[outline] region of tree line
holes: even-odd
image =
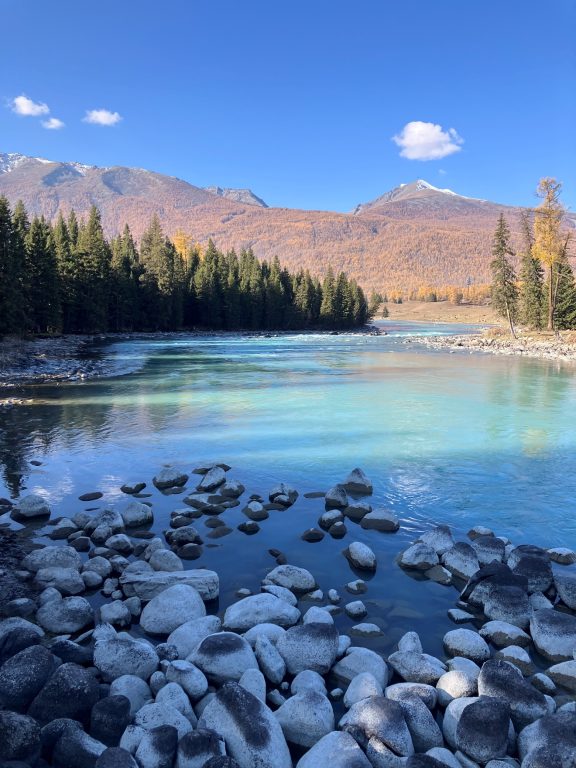
[[[518,273],[510,258],[517,256],[510,245],[510,231],[504,216],[500,215],[494,236],[492,270],[492,302],[496,310],[509,324],[511,332],[515,336],[515,324],[519,323],[530,329],[554,331],[576,328],[576,279],[569,260],[569,249],[571,233],[564,230],[561,224],[566,210],[560,200],[561,184],[551,177],[540,180],[537,193],[542,202],[534,210],[521,212],[521,223],[523,242]]]
[[[293,274],[279,264],[278,259],[260,262],[250,249],[223,253],[210,241],[205,249],[166,236],[155,215],[137,246],[127,225],[121,234],[109,240],[105,237],[98,208],[92,207],[86,220],[80,220],[73,211],[65,219],[61,212],[53,225],[40,216],[30,219],[22,202],[17,202],[12,212],[6,198],[0,196],[0,334],[88,333],[114,331],[165,331],[196,328],[223,330],[351,329],[365,325],[377,311],[382,298],[376,293],[368,301],[361,287],[342,272],[336,275],[329,269],[322,283],[303,270]]]

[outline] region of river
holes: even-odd
[[[235,529],[228,537],[207,542],[201,564],[216,568],[223,577],[222,602],[227,605],[238,586],[255,587],[274,562],[266,549],[277,546],[296,564],[306,566],[318,576],[322,587],[340,589],[354,576],[340,551],[353,538],[371,544],[380,559],[369,600],[370,616],[386,630],[385,651],[406,625],[430,637],[432,653],[446,627],[445,612],[456,593],[431,582],[417,581],[399,570],[393,558],[419,532],[438,522],[450,524],[462,538],[473,524],[486,525],[517,543],[576,547],[576,364],[431,350],[402,342],[409,335],[466,332],[464,327],[382,322],[386,336],[305,334],[258,336],[167,337],[122,341],[99,349],[122,375],[79,382],[25,386],[16,393],[30,402],[0,411],[0,495],[14,497],[31,491],[45,494],[58,514],[68,516],[88,506],[119,505],[129,500],[118,488],[127,480],[147,481],[159,531],[165,527],[170,511],[182,506],[177,496],[164,496],[154,489],[150,479],[165,463],[188,469],[204,461],[221,460],[232,466],[229,476],[243,481],[248,494],[265,494],[272,485],[283,480],[296,486],[302,495],[291,510],[272,512],[257,536],[246,537]],[[374,483],[373,505],[391,507],[401,520],[401,531],[393,536],[364,530],[350,521],[347,539],[309,544],[300,540],[301,532],[314,525],[323,508],[322,499],[303,499],[304,492],[322,491],[340,481],[356,466],[362,467]],[[80,493],[102,490],[104,499],[91,505],[77,501]],[[239,506],[224,515],[231,528],[245,519]],[[439,618],[433,631],[429,628],[430,616]]]

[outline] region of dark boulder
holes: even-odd
[[[84,722],[88,720],[92,708],[100,696],[99,684],[93,674],[89,671],[73,663],[66,663],[59,667],[34,699],[29,709],[29,714],[38,720],[42,725],[58,718],[71,718]]]

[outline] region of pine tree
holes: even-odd
[[[553,288],[555,309],[554,314],[554,327],[561,330],[566,329],[570,329],[576,327],[576,280],[568,258],[568,251],[569,237],[566,237],[554,269],[554,284]]]
[[[20,199],[16,204],[12,217],[13,235],[13,273],[12,284],[13,288],[12,301],[15,306],[13,321],[14,326],[17,331],[27,326],[28,309],[26,303],[26,264],[27,260],[26,253],[26,239],[30,226],[29,218],[23,203]]]
[[[503,215],[500,215],[494,237],[492,253],[494,257],[491,266],[493,278],[492,289],[492,300],[495,310],[508,321],[511,333],[515,338],[514,322],[516,321],[518,306],[518,292],[515,271],[508,258],[513,252],[510,246],[510,232]]]
[[[29,309],[29,328],[34,333],[47,333],[61,331],[60,291],[58,271],[51,229],[43,218],[35,217],[26,236],[26,299]]]
[[[521,225],[523,236],[523,247],[521,255],[519,300],[519,316],[522,323],[533,329],[541,329],[543,320],[544,294],[543,295],[544,284],[543,271],[540,261],[533,254],[533,240],[528,212],[522,212],[521,217]]]
[[[330,328],[334,328],[334,321],[336,306],[335,307],[336,295],[336,285],[333,270],[329,267],[322,285],[322,297],[320,309],[320,320],[323,326]]]
[[[11,211],[7,200],[4,196],[0,196],[0,335],[17,331],[16,314],[18,310],[12,289],[15,279],[15,262],[13,229]]]
[[[108,330],[108,304],[110,281],[110,272],[111,254],[109,245],[104,236],[100,214],[96,207],[92,205],[87,222],[79,228],[76,250],[76,261],[81,278],[79,282],[78,310],[79,316],[77,330],[88,332],[98,332]]]
[[[115,330],[134,330],[140,326],[139,287],[139,280],[142,272],[139,260],[139,255],[129,227],[125,225],[124,232],[113,241],[111,250],[112,254],[111,260],[112,280],[110,299],[110,305],[111,327]]]

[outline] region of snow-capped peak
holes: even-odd
[[[0,153],[0,173],[8,173],[14,170],[24,163],[28,161],[39,163],[47,165],[60,163],[56,161],[40,157],[32,157],[17,153]],[[61,164],[71,167],[80,175],[85,175],[87,171],[96,167],[96,166],[73,162],[66,162]]]
[[[455,196],[459,196],[455,192],[451,190],[446,188],[442,189],[435,186],[424,180],[420,179],[416,181],[416,189],[420,191],[421,190],[427,189]],[[405,186],[404,184],[400,186]]]

